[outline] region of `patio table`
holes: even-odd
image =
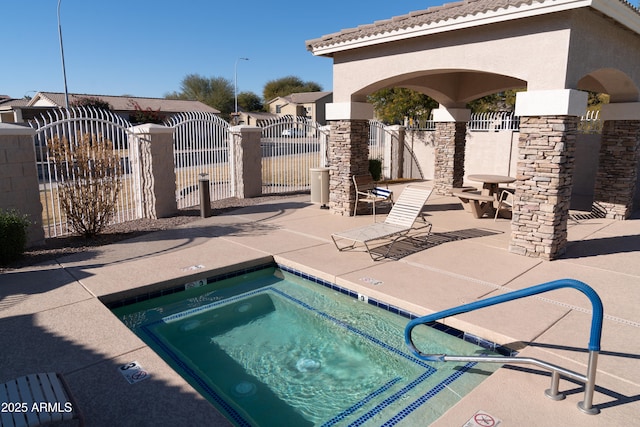
[[[466,177],[471,181],[482,182],[483,186],[482,192],[459,190],[453,191],[453,195],[459,197],[465,210],[472,213],[475,218],[481,218],[487,214],[493,217],[494,207],[494,203],[500,201],[498,200],[500,192],[499,184],[513,183],[516,179],[508,176],[485,174],[477,174]]]
[[[508,176],[487,174],[474,174],[467,177],[468,180],[483,183],[483,194],[493,196],[496,201],[499,194],[499,184],[506,184],[511,183],[516,181],[516,178]]]

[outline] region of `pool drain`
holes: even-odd
[[[194,329],[200,326],[200,321],[196,320],[191,320],[182,325],[180,328],[181,331],[186,332]]]
[[[300,372],[306,372],[313,371],[319,369],[321,365],[318,361],[308,358],[302,358],[297,361],[296,365],[296,369]]]
[[[237,312],[242,313],[246,312],[251,309],[251,303],[245,303],[236,308]]]
[[[235,385],[232,392],[236,397],[244,397],[251,396],[255,394],[257,390],[257,388],[255,384],[247,381],[243,381]]]

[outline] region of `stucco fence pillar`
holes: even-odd
[[[444,195],[450,195],[453,188],[462,187],[464,176],[465,152],[467,123],[470,119],[471,112],[467,109],[441,108],[433,110],[433,118],[435,122],[434,144],[435,148],[434,183],[434,189],[437,194]]]
[[[512,210],[511,235],[509,251],[517,254],[551,260],[557,258],[565,252],[567,241],[567,227],[571,197],[575,147],[578,123],[586,108],[587,94],[576,90],[518,92],[516,103],[516,115],[521,116],[514,206]]]
[[[261,139],[262,130],[260,127],[242,126],[230,127],[230,155],[229,164],[232,169],[231,173],[232,185],[232,194],[238,198],[248,198],[260,196],[262,193],[262,164]]]
[[[170,217],[177,212],[175,163],[173,153],[173,128],[152,124],[144,124],[131,128],[130,141],[131,165],[138,182],[135,197],[135,203],[138,216],[145,218],[157,218]]]
[[[601,114],[604,121],[600,149],[599,162],[594,191],[594,200],[606,213],[607,218],[623,220],[629,218],[633,211],[634,199],[637,192],[638,173],[640,158],[640,103],[603,104]]]
[[[403,178],[404,156],[404,144],[406,132],[405,127],[398,125],[394,125],[392,126],[387,126],[383,129],[390,136],[389,143],[385,145],[385,151],[382,168],[382,173],[385,178],[393,180]]]
[[[4,210],[14,210],[27,216],[30,224],[27,231],[27,247],[36,246],[44,242],[44,233],[42,225],[42,205],[40,201],[39,185],[37,173],[34,139],[35,130],[15,125],[0,123],[0,208]]]

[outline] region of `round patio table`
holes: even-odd
[[[508,176],[487,174],[475,174],[467,176],[467,180],[478,182],[482,182],[484,191],[488,195],[495,195],[496,198],[499,191],[499,184],[505,184],[515,182],[516,178]]]

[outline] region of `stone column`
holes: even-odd
[[[576,134],[579,118],[574,116],[546,116],[544,117],[522,117],[520,124],[519,155],[517,172],[516,195],[511,225],[512,233],[509,249],[512,253],[549,259],[553,259],[563,253],[567,242],[567,225],[571,196]]]
[[[155,124],[143,124],[131,128],[132,132],[129,143],[130,155],[132,167],[138,181],[137,189],[135,197],[139,215],[145,218],[160,218],[172,216],[178,211],[176,197],[176,185],[175,166],[173,152],[173,133],[175,129]]]
[[[436,129],[434,135],[435,154],[434,177],[434,189],[437,194],[446,195],[450,195],[453,188],[459,187],[463,186],[467,122],[470,120],[470,110],[464,109],[446,109],[441,107],[433,111],[433,115]]]
[[[262,193],[262,157],[260,141],[262,128],[253,126],[245,126],[241,125],[230,128],[230,136],[231,140],[230,149],[230,167],[232,167],[232,193],[235,197],[242,198],[248,198],[260,196]]]
[[[549,91],[521,92],[517,94],[515,115],[521,116],[515,200],[512,211],[511,236],[509,251],[518,254],[552,260],[563,254],[567,243],[567,226],[573,178],[575,143],[579,118],[586,109],[587,93],[573,90],[553,90]]]
[[[366,103],[335,103],[327,105],[327,117],[330,127],[330,132],[328,145],[329,189],[329,208],[332,213],[345,216],[352,215],[355,203],[355,194],[352,176],[368,173],[369,120],[373,115],[373,109],[371,105]]]
[[[42,205],[40,200],[39,185],[36,164],[35,145],[34,140],[35,130],[16,125],[0,123],[0,208],[6,210],[15,210],[21,214],[26,215],[30,223],[27,233],[27,246],[36,246],[44,242],[44,233],[42,225]]]
[[[626,103],[622,104],[604,104],[601,114],[604,121],[599,159],[599,163],[594,192],[594,200],[606,213],[607,218],[623,220],[629,218],[632,213],[640,158],[640,103]]]

